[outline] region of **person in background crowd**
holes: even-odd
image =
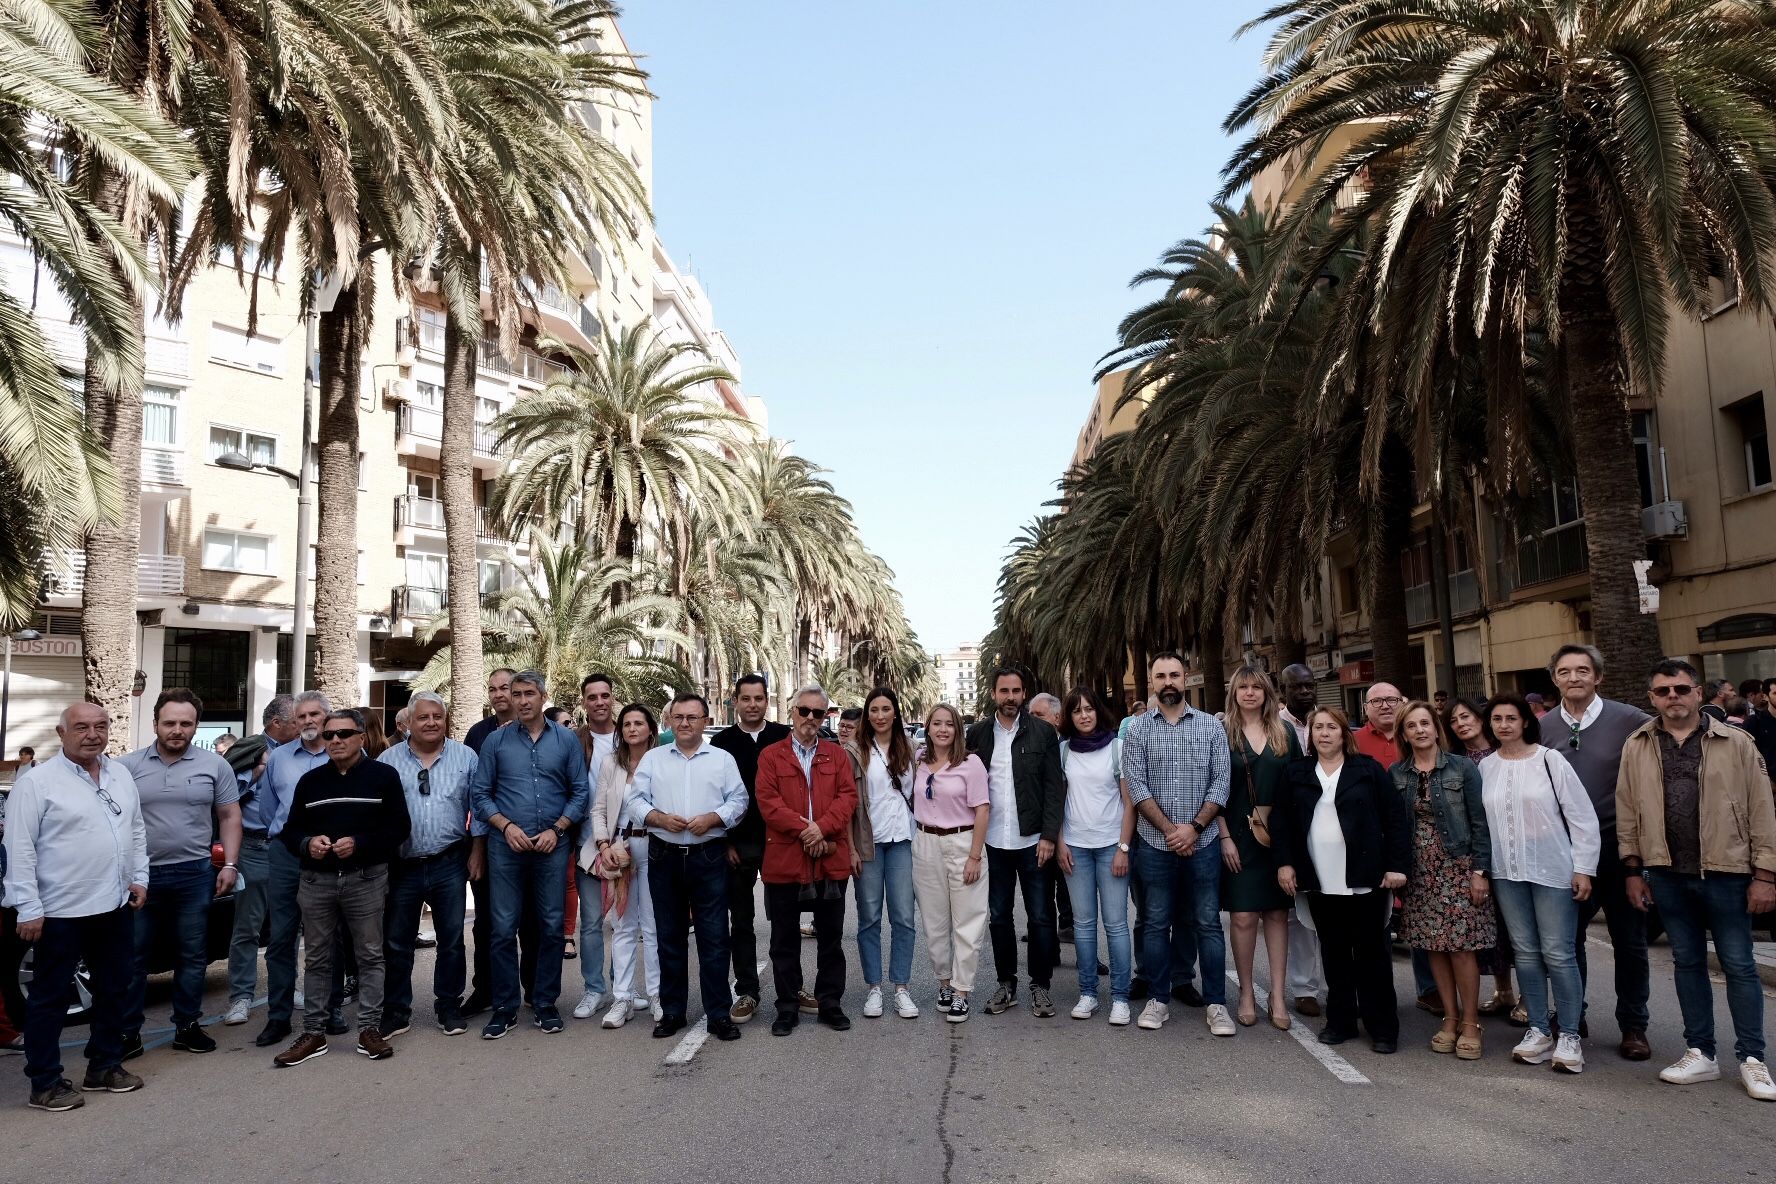
[[[18,750],[18,771],[22,772],[37,765],[34,746],[21,746]]]
[[[970,1001],[989,910],[987,883],[983,876],[982,858],[990,817],[990,792],[986,767],[966,746],[960,713],[950,704],[939,704],[928,713],[925,726],[927,741],[915,768],[913,866],[915,892],[928,950],[939,986],[936,1006],[947,1022],[960,1024],[970,1017]]]
[[[490,962],[490,953],[493,945],[492,926],[491,879],[485,876],[469,884],[475,914],[471,931],[474,947],[471,966],[471,990],[462,1008],[465,1019],[475,1017],[490,1008],[493,996],[493,979]],[[486,688],[490,714],[471,726],[462,742],[479,754],[488,737],[515,718],[510,695],[511,680],[517,672],[509,667],[499,667],[488,673]],[[534,980],[537,942],[534,916],[528,906],[521,913],[519,936],[521,989],[524,998],[531,999]]]
[[[460,1008],[466,983],[464,936],[466,883],[484,878],[487,857],[485,824],[471,816],[470,788],[479,760],[468,746],[448,738],[448,705],[440,695],[419,691],[407,707],[412,734],[377,757],[399,775],[412,828],[389,867],[389,886],[385,924],[385,984],[380,1033],[386,1041],[409,1030],[413,1001],[412,973],[422,909],[430,907],[436,936],[433,988],[434,1015],[439,1030],[454,1037],[468,1030]]]
[[[216,738],[212,747],[213,753],[219,757],[225,757],[227,753],[240,738],[231,732],[226,732]]]
[[[411,733],[411,719],[412,713],[411,704],[404,706],[397,711],[394,720],[394,730],[390,738],[392,743],[398,743],[407,741]]]
[[[1230,915],[1235,966],[1240,986],[1236,1020],[1249,1028],[1257,1023],[1254,965],[1261,924],[1272,983],[1287,983],[1288,918],[1293,902],[1279,886],[1268,821],[1280,794],[1287,764],[1303,755],[1292,728],[1281,719],[1277,694],[1266,673],[1248,664],[1237,669],[1229,679],[1225,728],[1234,760],[1228,801],[1219,846],[1222,863],[1221,903]],[[1284,997],[1279,990],[1269,996],[1269,1018],[1276,1029],[1288,1030],[1292,1025]]]
[[[1749,713],[1749,705],[1747,700],[1736,694],[1730,694],[1723,703],[1726,722],[1738,727],[1744,727]]]
[[[1297,1013],[1305,1017],[1317,1017],[1322,1013],[1318,996],[1323,987],[1317,936],[1303,921],[1300,910],[1292,907],[1288,912],[1289,942],[1288,957],[1289,987]],[[1306,720],[1317,703],[1317,681],[1311,669],[1303,664],[1292,664],[1281,672],[1279,689],[1283,700],[1281,717],[1294,733],[1297,751],[1305,755],[1311,749]]]
[[[1701,714],[1708,716],[1716,722],[1727,722],[1727,715],[1725,705],[1734,688],[1730,680],[1724,679],[1711,679],[1703,684]]]
[[[842,1009],[846,966],[842,948],[846,883],[852,869],[851,821],[858,804],[855,759],[841,745],[818,737],[818,723],[829,703],[825,691],[815,684],[799,690],[792,705],[795,717],[791,738],[760,753],[756,795],[767,834],[763,871],[767,914],[771,927],[770,952],[777,995],[772,1035],[785,1037],[798,1025],[802,982],[800,914],[811,912],[815,930],[817,969],[814,989],[820,1022],[837,1031],[849,1030],[850,1022]]]
[[[267,845],[267,906],[271,931],[265,950],[267,985],[267,1023],[254,1041],[259,1048],[279,1044],[290,1035],[296,984],[296,947],[302,921],[298,896],[302,869],[299,855],[285,843],[274,841]],[[325,695],[315,690],[298,694],[293,705],[298,738],[271,751],[259,785],[268,839],[279,840],[288,819],[298,781],[310,771],[328,763],[329,756],[320,734],[331,706]],[[347,1030],[343,1013],[343,959],[332,958],[336,981],[328,1003],[327,1034],[344,1034]]]
[[[1074,938],[1080,998],[1070,1013],[1075,1020],[1087,1020],[1098,1010],[1098,921],[1102,917],[1110,958],[1111,995],[1110,1024],[1125,1027],[1130,1021],[1129,991],[1132,979],[1132,953],[1128,924],[1127,880],[1136,814],[1121,781],[1121,743],[1109,726],[1108,709],[1097,691],[1081,686],[1070,693],[1062,711],[1061,761],[1068,788],[1057,857],[1068,893],[1074,900]]]
[[[230,748],[229,763],[236,774],[241,812],[242,838],[239,857],[239,877],[245,883],[235,894],[234,924],[228,959],[229,1003],[222,1022],[232,1026],[247,1023],[258,981],[259,939],[269,904],[270,868],[269,830],[274,802],[264,780],[269,750],[297,738],[301,730],[295,719],[295,697],[281,694],[269,701],[262,712],[262,735],[245,739]]]
[[[1527,1026],[1527,1013],[1520,1004],[1513,986],[1514,958],[1502,912],[1495,892],[1492,903],[1497,940],[1495,946],[1481,955],[1481,967],[1494,978],[1494,991],[1479,1004],[1479,1012],[1483,1017],[1506,1013],[1514,1025]],[[1457,697],[1443,714],[1443,722],[1451,743],[1451,750],[1477,765],[1494,751],[1485,734],[1484,724],[1485,704]]]
[[[1746,727],[1765,762],[1766,768],[1776,775],[1776,678],[1764,680],[1758,695],[1753,699],[1752,708],[1747,720]]]
[[[1487,820],[1492,842],[1492,879],[1507,921],[1529,1027],[1511,1055],[1519,1063],[1535,1065],[1552,1061],[1556,1070],[1577,1074],[1584,1064],[1580,1030],[1584,995],[1575,953],[1577,905],[1590,896],[1599,856],[1600,830],[1595,810],[1582,783],[1561,754],[1540,745],[1541,721],[1523,698],[1511,694],[1496,696],[1487,707],[1487,736],[1496,751],[1480,763]],[[1552,983],[1554,1010],[1548,1007],[1548,984]]]
[[[968,747],[987,767],[993,808],[987,839],[990,919],[989,926],[999,984],[985,1011],[997,1015],[1016,1005],[1018,945],[1013,903],[1021,891],[1030,934],[1028,961],[1033,1016],[1045,1018],[1056,1014],[1050,991],[1052,969],[1060,960],[1054,920],[1054,846],[1060,829],[1065,795],[1055,729],[1029,715],[1024,706],[1026,687],[1021,672],[1002,668],[993,673],[994,716],[975,725],[967,734]]]
[[[1426,951],[1443,1007],[1444,1022],[1429,1044],[1434,1052],[1479,1060],[1484,1047],[1478,1012],[1479,952],[1498,945],[1489,880],[1491,846],[1479,770],[1465,757],[1450,753],[1451,743],[1432,706],[1417,700],[1406,705],[1400,716],[1400,761],[1391,767],[1392,778],[1412,820],[1413,858],[1397,933],[1400,941],[1416,951]]]
[[[611,1030],[623,1026],[634,1011],[651,1008],[656,1023],[664,1013],[659,1002],[661,975],[655,914],[649,882],[650,845],[647,831],[627,808],[628,794],[641,759],[655,747],[658,728],[653,714],[643,705],[631,704],[623,708],[614,722],[619,744],[603,758],[598,770],[596,792],[577,866],[592,873],[597,882],[584,890],[606,894],[608,885],[614,885],[605,908],[613,914],[611,942],[613,1001],[601,1024]],[[635,995],[637,947],[642,948],[644,995]]]
[[[857,742],[863,713],[861,708],[847,707],[840,712],[837,733],[837,742],[845,746],[854,746]]]
[[[16,912],[17,938],[34,946],[34,979],[24,1017],[25,1072],[31,1082],[30,1107],[55,1112],[77,1109],[85,1100],[62,1074],[60,1043],[72,995],[76,965],[84,961],[93,993],[83,1092],[127,1093],[143,1088],[143,1080],[123,1068],[122,1022],[132,982],[132,913],[146,903],[150,871],[146,829],[133,780],[121,762],[106,756],[110,718],[98,704],[76,703],[63,710],[56,728],[63,750],[52,762],[28,769],[15,783],[8,798],[5,838],[4,905]]]
[[[390,742],[383,723],[381,712],[373,709],[363,713],[365,717],[365,737],[364,752],[366,757],[373,760],[380,756],[389,746]]]
[[[1664,661],[1652,670],[1649,697],[1660,714],[1634,731],[1623,749],[1617,787],[1617,832],[1630,902],[1642,912],[1656,902],[1670,940],[1686,1047],[1684,1056],[1660,1073],[1661,1081],[1683,1085],[1719,1078],[1707,952],[1710,937],[1725,980],[1742,1085],[1753,1099],[1776,1102],[1776,1087],[1765,1059],[1764,1001],[1752,951],[1751,916],[1776,910],[1776,817],[1768,771],[1750,738],[1741,730],[1718,726],[1701,714],[1697,671],[1686,661]]]
[[[660,943],[662,1017],[653,1028],[654,1038],[669,1038],[686,1026],[688,1005],[688,928],[694,918],[701,990],[709,1034],[723,1041],[739,1040],[741,1033],[731,1017],[733,999],[729,985],[729,921],[728,835],[746,814],[749,796],[734,758],[703,737],[709,716],[707,701],[694,692],[682,692],[668,705],[668,717],[675,739],[671,746],[655,748],[642,758],[625,799],[628,816],[641,818],[649,833],[650,888]]]
[[[1767,706],[1767,694],[1764,681],[1756,678],[1740,680],[1737,688],[1739,695],[1747,700],[1751,710],[1755,712],[1763,712]]]
[[[1219,919],[1220,821],[1230,790],[1230,756],[1224,726],[1210,715],[1193,710],[1184,700],[1184,667],[1180,655],[1167,651],[1152,658],[1149,677],[1161,704],[1158,710],[1135,719],[1127,732],[1122,752],[1122,771],[1132,805],[1139,811],[1137,830],[1142,841],[1134,855],[1146,896],[1146,965],[1153,994],[1137,1022],[1142,1029],[1156,1030],[1170,1018],[1166,999],[1172,986],[1172,921],[1194,928],[1202,970],[1207,1025],[1215,1036],[1233,1036],[1237,1029],[1225,1005],[1225,941]]]
[[[1534,715],[1539,718],[1547,714],[1550,708],[1544,695],[1538,692],[1532,692],[1525,697],[1525,701],[1532,710]]]
[[[1616,830],[1616,790],[1622,750],[1628,738],[1649,719],[1645,712],[1628,704],[1604,698],[1598,693],[1604,674],[1601,652],[1586,644],[1561,645],[1550,660],[1549,671],[1561,695],[1558,708],[1540,720],[1547,745],[1560,753],[1584,786],[1594,808],[1600,829],[1601,848],[1592,893],[1577,906],[1575,950],[1583,989],[1588,986],[1587,933],[1600,908],[1604,912],[1613,952],[1617,1023],[1622,1036],[1618,1053],[1627,1060],[1644,1061],[1652,1055],[1648,1041],[1650,974],[1645,916],[1630,905]]]
[[[1392,683],[1381,682],[1368,687],[1365,697],[1365,724],[1354,731],[1355,741],[1359,752],[1374,759],[1385,768],[1398,759],[1397,738],[1398,714],[1406,699]]]
[[[572,1011],[575,1018],[591,1018],[604,1001],[605,914],[603,886],[570,861],[567,876],[566,921],[569,931],[566,936],[566,957],[579,959],[584,993]],[[595,783],[605,758],[615,750],[619,739],[613,716],[615,705],[612,676],[597,671],[583,678],[580,689],[587,722],[576,731],[584,750],[590,779]],[[572,727],[571,720],[563,725]]]
[[[569,830],[583,820],[589,808],[589,790],[583,748],[572,732],[543,718],[546,690],[543,675],[527,670],[512,677],[509,692],[516,718],[513,726],[499,729],[486,739],[472,784],[473,813],[489,827],[488,869],[494,918],[490,964],[494,978],[493,1011],[481,1034],[487,1040],[502,1038],[515,1024],[522,996],[517,942],[521,913],[528,900],[537,917],[537,957],[531,997],[534,1026],[547,1035],[564,1029],[557,1007],[565,929],[563,884],[570,858]]]
[[[1312,755],[1289,763],[1280,799],[1270,818],[1280,886],[1290,896],[1305,892],[1318,936],[1327,983],[1326,1024],[1318,1036],[1322,1044],[1337,1045],[1356,1037],[1359,1017],[1379,1055],[1397,1050],[1399,1024],[1387,927],[1391,893],[1405,885],[1412,860],[1410,826],[1403,801],[1385,768],[1360,752],[1342,710],[1317,706],[1308,717]]]
[[[754,794],[759,756],[763,749],[790,737],[790,728],[783,723],[767,720],[768,688],[764,675],[750,672],[737,678],[732,695],[738,722],[716,734],[711,743],[732,758],[742,778],[746,794],[746,810],[739,823],[728,832],[725,847],[728,880],[727,895],[735,1001],[730,1012],[734,1023],[746,1023],[756,1014],[760,990],[755,925],[756,917],[755,886],[759,879],[765,843],[765,832]],[[817,1004],[811,996],[802,1001],[803,1010],[817,1010]]]
[[[158,934],[172,932],[174,945],[173,1048],[194,1053],[213,1052],[217,1043],[201,1027],[204,980],[207,963],[210,901],[233,891],[237,882],[242,835],[239,785],[227,760],[192,744],[201,718],[202,702],[188,689],[170,687],[158,696],[151,711],[155,742],[120,759],[134,781],[146,831],[150,866],[147,901],[135,918],[134,981],[122,1023],[125,1060],[140,1055],[149,954]],[[212,866],[211,837],[219,837],[225,860],[219,870]]]
[[[571,730],[575,727],[573,710],[567,707],[553,704],[545,709],[544,718],[551,722]]]
[[[853,876],[856,880],[857,942],[866,992],[862,1014],[868,1019],[882,1016],[884,1008],[881,926],[885,902],[891,931],[888,983],[892,986],[894,1007],[901,1018],[917,1018],[919,1011],[910,994],[909,987],[915,939],[912,855],[914,808],[914,757],[895,692],[878,686],[864,700],[864,729],[854,756],[863,774],[858,784],[859,804],[852,817]]]
[[[1055,695],[1044,692],[1032,697],[1026,705],[1030,715],[1054,728],[1058,735],[1062,730],[1062,702]],[[1056,907],[1056,934],[1058,943],[1064,944],[1073,941],[1074,920],[1069,893],[1062,886],[1057,886],[1054,896]],[[1057,859],[1060,848],[1057,842]]]
[[[1435,714],[1440,718],[1447,709],[1450,699],[1449,693],[1445,690],[1438,689],[1432,697],[1432,705]]]
[[[304,774],[297,785],[281,840],[302,862],[300,900],[305,937],[305,1011],[303,1035],[272,1059],[275,1067],[292,1067],[326,1053],[329,1010],[324,1001],[333,973],[336,931],[343,929],[355,949],[358,968],[358,1051],[372,1060],[389,1059],[393,1051],[380,1032],[385,978],[384,921],[388,890],[388,864],[409,836],[411,824],[399,774],[366,755],[366,716],[355,708],[328,711],[321,734],[329,762]]]

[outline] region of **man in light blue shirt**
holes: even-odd
[[[265,791],[265,771],[271,750],[296,739],[301,732],[295,721],[295,698],[280,694],[267,703],[262,713],[262,735],[239,742],[231,751],[236,757],[228,762],[237,770],[242,832],[239,861],[240,886],[235,895],[235,920],[228,961],[230,1001],[223,1023],[236,1026],[248,1021],[258,977],[259,937],[269,904],[269,840],[267,803],[272,795]],[[241,755],[257,748],[257,757]]]
[[[412,972],[422,907],[431,906],[437,939],[433,984],[435,1013],[439,1029],[449,1036],[467,1031],[461,1008],[466,976],[464,937],[467,879],[480,880],[486,867],[486,826],[477,818],[468,823],[470,788],[479,760],[467,745],[447,739],[448,713],[445,700],[429,691],[415,694],[409,704],[410,739],[388,749],[378,759],[400,773],[412,826],[411,835],[392,864],[385,930],[386,962],[381,1034],[385,1040],[409,1030],[413,999]]]
[[[641,817],[649,830],[649,888],[655,912],[660,961],[662,1018],[653,1031],[655,1038],[669,1038],[688,1023],[688,920],[694,912],[699,956],[700,984],[709,1033],[722,1040],[739,1039],[740,1031],[731,1018],[732,996],[728,980],[729,924],[727,901],[728,843],[718,842],[746,813],[748,794],[733,756],[702,739],[709,712],[705,699],[694,693],[683,693],[669,704],[667,718],[675,738],[671,746],[652,749],[639,762],[626,799],[630,817]]]

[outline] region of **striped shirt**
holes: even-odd
[[[1166,818],[1179,826],[1198,817],[1206,800],[1224,809],[1229,797],[1231,758],[1224,725],[1212,715],[1186,707],[1176,724],[1168,723],[1160,711],[1149,712],[1132,719],[1122,748],[1122,771],[1133,805],[1152,798]],[[1153,847],[1166,849],[1165,837],[1144,815],[1136,815],[1138,834]],[[1201,851],[1219,838],[1220,824],[1218,817],[1198,837],[1192,851]]]
[[[399,773],[412,825],[410,838],[400,849],[400,858],[425,858],[439,854],[469,836],[485,836],[488,827],[478,819],[470,819],[469,787],[478,764],[477,754],[465,744],[445,738],[442,749],[427,767],[406,741],[393,746],[376,758]],[[421,784],[422,770],[425,774],[424,793]]]

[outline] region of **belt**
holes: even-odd
[[[649,834],[645,827],[628,827],[621,829],[618,833],[620,837],[641,838],[646,838]]]
[[[243,836],[247,838],[251,838],[262,841],[268,841],[269,837],[267,830],[263,829],[249,828],[243,827]]]
[[[936,836],[946,836],[970,832],[974,829],[974,824],[952,827],[935,827],[920,823],[915,823],[920,831]]]

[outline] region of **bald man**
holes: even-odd
[[[1389,768],[1401,759],[1396,743],[1396,731],[1399,714],[1405,700],[1399,689],[1391,683],[1379,682],[1369,687],[1365,699],[1365,724],[1355,730],[1354,737],[1359,750]]]

